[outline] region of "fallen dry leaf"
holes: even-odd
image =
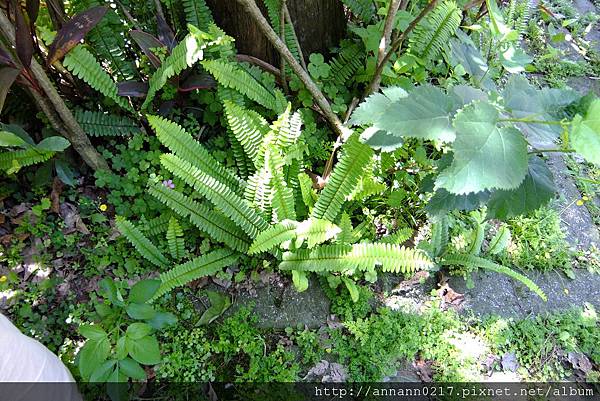
[[[432,366],[433,362],[424,360],[420,358],[413,363],[414,368],[415,368],[418,375],[423,382],[433,382],[433,373]]]

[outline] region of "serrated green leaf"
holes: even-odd
[[[484,191],[490,189],[510,189],[517,188],[523,181],[527,173],[527,143],[519,130],[512,127],[498,127],[499,113],[495,107],[487,103],[475,102],[458,112],[454,120],[457,134],[456,140],[453,145],[454,157],[451,165],[440,173],[436,181],[436,188],[443,188],[455,194],[465,194]]]
[[[302,292],[306,290],[308,288],[309,282],[308,284],[308,279],[305,272],[301,271],[293,270],[292,273],[292,280],[295,287],[298,292]]]
[[[575,150],[590,162],[600,166],[600,99],[595,99],[590,105],[585,117],[577,116],[572,123],[572,130],[570,136],[571,144]]]
[[[144,365],[154,365],[160,363],[161,358],[158,341],[155,336],[146,336],[138,339],[134,339],[128,336],[126,337],[126,347],[129,354],[134,360]]]

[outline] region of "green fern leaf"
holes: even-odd
[[[201,30],[206,31],[211,23],[213,23],[213,17],[209,7],[207,5],[205,0],[182,0],[187,22],[197,27]]]
[[[447,0],[438,5],[428,16],[417,25],[409,39],[410,43],[409,52],[415,55],[426,61],[435,59],[440,53],[442,49],[446,47],[450,39],[456,32],[460,24],[462,16],[459,8],[453,0]]]
[[[169,221],[168,226],[166,237],[168,243],[169,251],[171,255],[174,260],[178,260],[182,259],[185,253],[183,234],[184,235],[182,228],[176,218],[172,217]]]
[[[352,272],[357,268],[363,271],[370,269],[376,266],[380,266],[384,272],[406,273],[431,267],[433,263],[420,250],[407,248],[397,245],[377,243],[377,244],[360,243],[352,245],[326,245],[310,249],[305,249],[294,252],[287,252],[283,254],[283,259],[279,266],[280,270],[292,270],[322,272]]]
[[[213,275],[220,271],[224,267],[231,265],[237,261],[239,255],[233,251],[228,249],[219,249],[205,255],[195,258],[188,262],[181,264],[166,272],[160,275],[161,284],[155,295],[153,296],[152,301],[175,288],[183,286],[190,282],[200,278]]]
[[[210,153],[210,152],[199,143],[179,125],[161,117],[148,115],[148,122],[155,132],[159,140],[168,148],[178,156],[217,180],[221,181],[232,188],[238,193],[243,184],[239,178],[229,170],[222,166]]]
[[[448,243],[449,237],[449,231],[448,218],[444,215],[435,220],[432,224],[431,233],[431,239],[430,244],[431,254],[434,258],[439,256],[445,252]]]
[[[348,85],[355,73],[363,67],[364,60],[362,47],[356,43],[343,48],[339,54],[330,62],[331,71],[329,75],[333,83],[337,86],[341,86]]]
[[[296,242],[296,247],[300,247],[305,240],[307,241],[307,246],[310,248],[336,237],[342,230],[336,225],[329,221],[320,219],[310,218],[299,224],[296,230],[297,241]]]
[[[219,83],[227,88],[232,88],[264,107],[279,113],[285,109],[285,105],[282,102],[283,95],[277,96],[267,89],[251,75],[236,64],[219,60],[204,60],[201,65],[209,72],[210,72]]]
[[[340,219],[339,226],[341,230],[337,237],[337,243],[342,244],[351,244],[356,242],[356,241],[353,235],[353,228],[350,216],[345,212],[343,212]]]
[[[50,159],[55,153],[51,151],[44,151],[33,148],[29,149],[4,152],[0,152],[0,170],[8,171],[16,168],[16,169],[44,162]]]
[[[75,75],[84,81],[94,89],[111,99],[121,107],[126,110],[133,112],[132,107],[127,103],[126,99],[118,95],[118,89],[116,84],[112,79],[103,69],[94,56],[82,45],[79,45],[74,48],[66,55],[63,63],[65,67]]]
[[[441,263],[444,265],[457,265],[469,267],[476,267],[506,275],[522,283],[533,292],[545,301],[547,301],[547,298],[544,292],[531,280],[527,277],[507,267],[495,263],[483,258],[473,255],[459,254],[461,255],[451,255],[445,256]]]
[[[254,254],[269,251],[287,241],[294,239],[296,236],[296,229],[299,223],[295,221],[283,221],[273,225],[258,235],[250,247],[248,251],[249,254]]]
[[[258,152],[263,140],[269,131],[269,126],[266,120],[259,114],[254,111],[248,110],[230,101],[226,100],[223,104],[229,127],[237,139],[242,144],[244,150],[253,162],[255,167],[259,168],[257,158]]]
[[[372,159],[373,154],[373,150],[368,146],[359,142],[357,136],[353,134],[344,147],[344,153],[336,165],[325,187],[315,205],[312,213],[312,217],[334,221],[339,213],[346,198],[352,193],[364,171],[364,169]]]
[[[402,244],[411,238],[413,234],[413,229],[406,227],[398,230],[394,233],[381,239],[380,242],[384,243],[395,244]]]
[[[287,186],[283,173],[283,161],[279,153],[273,148],[270,153],[268,151],[267,163],[272,174],[271,175],[272,201],[271,199],[273,210],[273,221],[296,220],[296,213],[294,207],[294,195],[291,188]]]
[[[170,189],[161,184],[149,185],[149,193],[176,213],[182,217],[187,218],[202,232],[207,234],[212,239],[219,242],[222,242],[229,247],[244,253],[248,248],[250,241],[249,237],[229,219],[223,215],[214,211],[176,191]]]
[[[246,201],[233,192],[229,187],[186,161],[172,154],[166,154],[161,156],[161,163],[167,170],[183,180],[212,202],[216,208],[222,211],[226,216],[230,218],[253,239],[259,232],[267,228],[268,224],[260,215],[250,208]]]
[[[268,165],[264,165],[261,169],[256,172],[249,179],[244,190],[244,199],[251,205],[260,211],[265,218],[270,218],[272,211],[272,189],[271,184],[272,176],[271,171]]]
[[[89,111],[80,109],[75,109],[74,116],[83,129],[88,135],[96,137],[107,136],[127,136],[140,132],[140,127],[135,121],[129,118],[100,112]]]
[[[307,208],[308,208],[311,212],[317,199],[317,196],[314,190],[312,181],[308,175],[304,173],[300,173],[298,176],[300,187],[302,199]]]
[[[376,16],[376,11],[371,0],[342,0],[342,3],[351,11],[353,15],[359,18],[367,25],[372,19],[375,14]]]
[[[136,249],[140,254],[143,257],[158,267],[164,267],[168,265],[168,260],[152,242],[137,228],[129,221],[120,216],[117,216],[116,221],[116,225],[118,229]]]
[[[142,107],[144,111],[150,104],[159,90],[167,83],[168,79],[179,74],[184,70],[190,67],[203,58],[204,54],[203,49],[207,46],[198,41],[194,35],[189,34],[174,48],[170,54],[152,76],[149,81],[149,89]]]
[[[167,211],[159,216],[150,220],[146,220],[143,216],[139,224],[140,228],[146,236],[156,237],[167,232],[168,226],[169,221],[173,214]]]

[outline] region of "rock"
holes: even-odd
[[[515,354],[511,352],[512,353],[507,353],[502,356],[501,363],[502,369],[506,372],[516,372],[519,366],[517,359]]]
[[[322,360],[309,370],[306,376],[303,380],[310,382],[335,383],[339,383],[347,381],[347,375],[345,370],[343,366],[337,363],[330,362],[326,360]]]

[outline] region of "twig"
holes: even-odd
[[[284,3],[283,6],[284,12],[285,14],[285,18],[290,25],[291,29],[291,33],[294,39],[294,41],[299,53],[299,57],[302,68],[306,71],[307,71],[307,66],[305,62],[304,57],[300,43],[293,23],[291,17],[289,10],[286,3]]]
[[[269,24],[256,4],[254,0],[237,0],[239,4],[243,6],[257,24],[259,28],[280,54],[289,64],[292,69],[298,76],[306,88],[311,94],[322,111],[325,118],[333,130],[339,137],[343,137],[345,130],[342,123],[332,109],[330,104],[321,91],[312,80],[308,74],[294,57],[286,45],[278,36]]]
[[[241,62],[247,62],[255,65],[267,72],[272,74],[276,76],[277,78],[282,79],[281,72],[278,68],[260,59],[253,56],[241,54],[237,54],[236,59]]]
[[[376,65],[379,66],[382,62],[384,58],[390,42],[392,33],[394,26],[395,17],[401,4],[401,0],[391,0],[389,6],[385,20],[383,33],[380,41],[378,50],[377,59]],[[378,91],[381,80],[381,74],[374,76],[374,80],[371,84],[371,92]]]
[[[404,41],[417,25],[427,14],[433,10],[438,0],[431,0],[428,4],[409,25],[406,30],[401,33],[392,44],[379,64],[371,81],[365,92],[364,97],[368,96],[377,89],[381,80],[381,76],[386,65],[394,54],[399,50]]]
[[[286,0],[282,0],[280,10],[280,37],[281,41],[285,43],[285,10]],[[286,70],[286,63],[284,57],[280,57],[280,72],[282,79],[282,84],[284,91],[288,96],[289,90],[287,82],[285,68]]]

